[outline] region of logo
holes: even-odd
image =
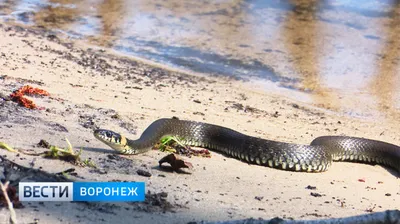
[[[145,197],[145,182],[19,182],[19,200],[22,201],[100,201],[104,202],[106,201],[110,202],[115,201],[144,201]]]

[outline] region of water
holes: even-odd
[[[400,1],[378,1],[368,0],[360,2],[348,0],[327,1],[231,0],[206,0],[198,1],[162,0],[89,0],[85,1],[71,0],[32,0],[0,1],[0,19],[35,26],[43,26],[66,33],[72,37],[82,39],[99,46],[113,49],[121,53],[150,59],[170,66],[201,73],[239,77],[252,81],[268,92],[272,92],[283,95],[321,107],[349,115],[370,118],[399,118],[400,100],[400,24]]]

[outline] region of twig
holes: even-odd
[[[9,211],[10,211],[10,216],[11,214],[10,220],[11,224],[17,224],[17,220],[15,211],[13,207],[13,205],[8,196],[7,189],[9,185],[9,181],[7,181],[3,186],[3,184],[0,180],[0,186],[5,198],[7,202]]]
[[[13,152],[18,152],[18,151],[14,149],[5,143],[4,142],[0,142],[0,148],[5,149],[8,151]]]
[[[11,152],[20,153],[27,155],[33,156],[37,156],[44,155],[44,157],[48,158],[61,159],[67,161],[73,161],[75,165],[76,164],[81,164],[88,165],[94,167],[96,166],[93,162],[87,161],[84,163],[81,162],[80,156],[82,152],[82,148],[78,153],[75,153],[71,144],[67,138],[65,138],[68,147],[65,149],[60,148],[54,145],[48,145],[49,151],[42,152],[38,153],[33,153],[21,150],[17,150],[11,147],[5,143],[4,142],[0,142],[0,149],[5,149]]]

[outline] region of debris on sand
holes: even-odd
[[[182,168],[187,168],[192,169],[193,167],[194,166],[190,163],[183,160],[178,156],[174,154],[170,154],[162,158],[159,162],[159,166],[161,167],[163,163],[167,162],[168,163],[169,163],[174,171],[179,171],[181,167]]]
[[[18,152],[18,151],[14,149],[10,146],[7,144],[3,142],[0,142],[0,149],[6,149],[7,151],[14,152]]]
[[[170,203],[167,199],[168,198],[168,194],[169,193],[165,192],[154,193],[150,191],[148,191],[145,196],[145,201],[141,203],[131,203],[131,205],[135,206],[137,210],[146,212],[150,213],[163,212],[161,213],[171,212],[175,212],[175,208],[177,207],[181,207],[182,208],[184,206],[174,203],[175,204]]]
[[[8,197],[8,200],[13,204],[13,208],[23,208],[23,206],[19,200],[17,193],[17,190],[15,186],[12,186],[8,184],[4,184],[5,189],[5,191],[1,190],[3,191],[0,191],[0,207],[7,207],[8,205],[7,197]],[[6,190],[7,194],[7,196],[6,197],[5,192]]]
[[[151,177],[152,175],[150,172],[142,169],[138,169],[137,172],[138,175],[147,177]]]
[[[157,149],[163,152],[167,152],[174,153],[181,155],[184,155],[188,157],[195,156],[199,156],[209,158],[211,158],[211,154],[209,150],[205,149],[199,149],[201,150],[193,149],[189,146],[184,144],[184,139],[173,136],[166,136],[161,139],[159,143],[157,143],[154,147],[154,149]]]
[[[36,109],[37,107],[32,101],[24,97],[24,95],[29,95],[33,96],[36,95],[49,96],[49,93],[46,91],[42,89],[32,87],[28,85],[26,85],[13,92],[10,96],[11,99],[15,102],[19,103],[20,105],[29,109]]]
[[[48,151],[44,152],[44,157],[47,158],[57,159],[69,162],[73,164],[74,165],[76,165],[84,167],[88,167],[97,168],[96,164],[90,159],[86,159],[82,161],[81,158],[82,149],[81,149],[76,153],[73,148],[71,144],[67,138],[65,138],[65,139],[67,143],[68,147],[64,149],[57,147],[59,146],[51,145],[46,141],[42,139],[38,144],[38,145],[47,146],[46,148],[51,149]]]
[[[82,161],[81,158],[82,149],[81,149],[77,152],[75,152],[71,144],[67,138],[64,139],[66,140],[68,147],[64,149],[63,149],[57,146],[49,144],[46,140],[41,139],[37,146],[49,149],[48,151],[37,153],[31,153],[26,151],[14,149],[5,143],[4,142],[0,142],[0,149],[5,149],[11,152],[20,153],[27,155],[36,156],[44,155],[42,156],[45,158],[58,159],[60,160],[69,162],[75,165],[78,165],[84,167],[90,167],[95,168],[97,167],[95,163],[90,159],[86,159]]]

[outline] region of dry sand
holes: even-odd
[[[70,43],[44,31],[26,30],[12,25],[0,25],[0,93],[7,95],[17,88],[27,84],[50,91],[51,97],[31,98],[44,110],[31,110],[23,108],[11,101],[0,100],[0,142],[5,142],[16,148],[38,152],[46,150],[35,146],[42,138],[57,146],[65,146],[64,137],[68,138],[75,148],[83,148],[82,159],[90,158],[97,164],[98,169],[75,166],[67,162],[17,154],[2,150],[0,154],[21,165],[40,169],[54,174],[74,167],[77,177],[95,181],[144,181],[149,192],[147,201],[143,203],[23,203],[26,208],[16,210],[20,223],[33,223],[36,219],[40,223],[179,223],[241,219],[251,217],[269,219],[275,217],[302,219],[316,219],[330,217],[341,217],[391,209],[400,209],[400,196],[399,177],[396,171],[379,166],[351,163],[336,163],[325,173],[296,173],[248,164],[216,153],[210,158],[193,157],[184,159],[195,165],[188,175],[158,169],[158,162],[166,153],[154,151],[134,156],[120,156],[93,137],[92,130],[98,127],[112,129],[134,139],[155,119],[174,116],[184,119],[207,122],[226,126],[250,135],[281,141],[307,144],[319,135],[346,135],[372,138],[400,145],[400,127],[397,123],[374,120],[364,120],[345,116],[271,94],[250,83],[223,78],[184,74],[125,58],[100,49],[91,49],[79,43]],[[139,176],[136,172],[139,168],[152,172],[152,177]],[[0,224],[7,218],[8,211],[3,208],[0,214]],[[308,185],[317,189],[307,189]]]

